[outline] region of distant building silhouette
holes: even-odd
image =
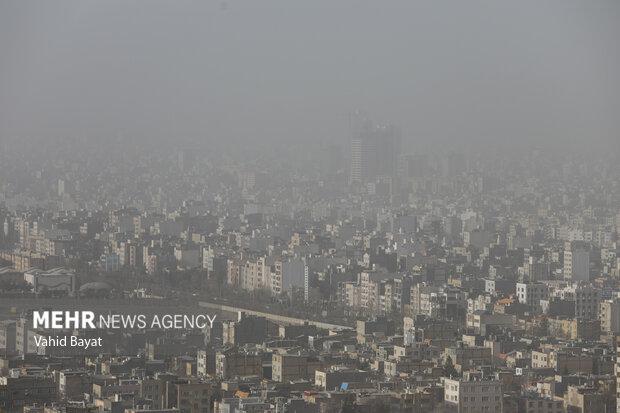
[[[398,157],[400,149],[400,133],[397,128],[391,125],[376,125],[366,118],[356,119],[356,125],[352,128],[351,147],[350,184],[364,184],[375,180],[379,177],[394,177],[397,171]]]

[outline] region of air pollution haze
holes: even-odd
[[[620,0],[0,0],[0,413],[583,413],[620,412],[620,147]]]
[[[401,127],[407,144],[527,141],[551,145],[567,143],[617,145],[620,107],[620,51],[618,47],[620,6],[617,1],[442,1],[324,1],[293,2],[282,0],[171,1],[63,0],[49,2],[4,0],[0,5],[0,133],[25,139],[36,138],[81,137],[100,143],[119,135],[147,142],[189,140],[263,145],[274,142],[330,140],[345,141],[348,137],[348,115],[358,109]]]

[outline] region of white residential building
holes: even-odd
[[[446,408],[445,412],[464,413],[501,413],[503,410],[503,398],[501,382],[494,380],[477,380],[472,378],[468,379],[452,379],[444,378],[444,404]]]

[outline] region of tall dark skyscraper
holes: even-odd
[[[360,125],[356,125],[351,140],[351,156],[350,179],[350,184],[364,184],[380,177],[394,177],[396,173],[397,163],[397,157],[400,150],[400,133],[398,129],[391,125],[375,125],[367,119],[363,119]]]

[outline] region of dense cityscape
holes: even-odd
[[[189,147],[158,151],[120,141],[104,149],[91,149],[74,140],[45,145],[24,157],[18,141],[4,141],[1,163],[1,253],[0,406],[5,411],[44,412],[110,411],[253,412],[610,412],[616,410],[616,336],[620,331],[620,257],[617,252],[620,229],[620,170],[614,155],[563,157],[532,147],[504,155],[499,151],[457,151],[456,147],[430,153],[406,151],[400,130],[357,115],[347,145],[323,143],[305,152],[292,147],[257,162],[246,161],[242,153],[214,156]],[[86,349],[40,344],[50,333],[32,326],[32,311],[46,309],[148,314],[202,312],[217,314],[214,322],[202,328],[167,330],[147,328],[71,332],[80,339],[102,337],[100,346]]]
[[[0,413],[620,413],[620,1],[616,0],[0,0]]]

